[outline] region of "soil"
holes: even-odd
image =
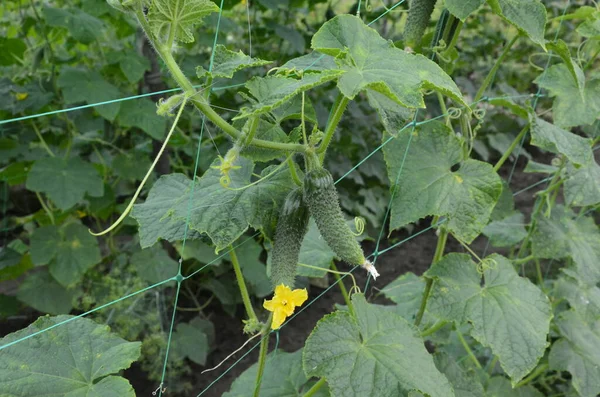
[[[206,368],[192,363],[192,373],[190,381],[194,390],[185,396],[196,396],[206,388],[211,387],[201,396],[208,397],[219,397],[230,388],[232,381],[258,360],[258,347],[228,370],[248,349],[243,350],[230,358],[221,368],[210,373],[200,374],[202,370],[216,365],[246,341],[246,337],[242,332],[242,325],[239,319],[242,315],[241,304],[235,319],[225,313],[217,303],[207,309],[212,311],[211,318],[216,330],[216,348],[209,356]],[[435,250],[437,238],[434,231],[429,231],[399,246],[379,257],[376,263],[380,276],[366,292],[367,297],[373,297],[377,290],[408,271],[419,275],[428,269]],[[302,348],[307,337],[317,322],[325,315],[333,311],[335,305],[345,303],[339,290],[336,286],[322,296],[281,330],[278,348],[288,352],[292,352]],[[146,374],[135,364],[125,374],[132,384],[138,396],[152,396],[158,385],[154,382],[147,379]],[[544,178],[544,175],[520,173],[527,161],[520,157],[510,189],[515,192],[527,187]],[[12,318],[8,321],[0,322],[0,336],[25,327],[40,314],[32,312],[27,315]],[[535,192],[541,190],[545,184],[541,184],[515,197],[516,208],[528,215],[531,211]],[[389,241],[399,241],[428,227],[431,220],[423,220],[409,233],[405,230],[393,233],[390,239],[383,239],[380,249],[384,249],[390,245]],[[480,237],[470,246],[478,253],[482,253],[487,245],[486,237]],[[446,252],[455,251],[461,252],[465,249],[450,237]],[[362,269],[356,269],[355,276],[360,287],[365,286],[366,274]],[[528,147],[527,150],[539,161],[549,162],[550,157],[536,152],[535,148]],[[314,299],[325,290],[311,285],[309,293],[309,301]],[[513,165],[508,161],[500,171],[500,175],[506,180]],[[362,244],[367,253],[371,253],[376,245],[372,242],[366,242]],[[209,385],[224,372],[228,372],[217,383]],[[378,303],[386,304],[385,299],[379,296],[374,300]],[[275,339],[272,335],[270,343],[270,350],[274,349]],[[176,397],[174,392],[169,393],[167,384],[167,391],[163,396]],[[337,267],[341,270],[346,269],[345,265],[340,263]],[[488,253],[497,252],[489,246]],[[350,281],[346,280],[346,287],[350,287]]]

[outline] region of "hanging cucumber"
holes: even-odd
[[[305,204],[301,187],[289,192],[280,211],[279,217],[276,229],[272,258],[271,275],[271,281],[275,287],[281,284],[285,285],[292,289],[294,288],[296,271],[301,245],[308,228],[309,214],[308,208]]]
[[[359,265],[363,266],[367,262],[363,252],[354,235],[345,220],[340,207],[338,195],[331,175],[325,168],[318,168],[306,173],[304,181],[304,198],[321,234],[331,249],[335,252],[338,257],[352,265]]]
[[[420,43],[423,35],[427,27],[436,4],[437,0],[411,0],[408,16],[404,31],[404,38],[405,44],[413,48],[417,47]]]

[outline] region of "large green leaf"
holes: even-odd
[[[187,192],[191,185],[191,181],[185,175],[179,174],[173,174],[160,177],[150,191],[145,203],[141,205],[135,205],[132,211],[131,216],[136,219],[140,225],[139,235],[142,248],[150,247],[160,239],[164,239],[171,242],[183,240],[185,235],[189,238],[198,238],[199,234],[193,230],[189,229],[186,230],[185,222],[180,219],[169,216],[170,212],[165,211],[171,208],[182,199],[182,192]]]
[[[130,83],[134,84],[141,80],[145,72],[151,69],[150,61],[146,58],[134,52],[129,51],[120,58],[119,65],[121,70],[126,77]],[[131,101],[136,103],[137,101]]]
[[[399,104],[411,108],[420,108],[425,107],[422,90],[434,89],[467,106],[457,86],[447,74],[436,64],[422,55],[408,54],[380,36],[378,32],[364,24],[360,18],[350,15],[339,15],[323,24],[312,40],[312,48],[322,53],[335,57],[339,68],[345,73],[338,79],[338,87],[345,96],[352,99],[361,91],[369,88],[387,96]]]
[[[129,262],[135,267],[137,273],[143,280],[153,284],[161,282],[177,275],[178,271],[178,262],[171,258],[163,248],[159,245],[154,246],[137,252],[132,255]]]
[[[572,211],[561,206],[556,206],[549,218],[539,217],[537,221],[537,227],[532,235],[532,251],[537,258],[558,259],[570,257],[574,260],[576,270],[581,278],[590,284],[594,284],[600,281],[600,231],[593,218],[575,215]]]
[[[93,104],[120,98],[120,91],[116,87],[105,80],[99,73],[90,71],[67,67],[63,67],[57,80],[57,84],[62,90],[63,96],[67,104],[72,104],[80,102],[84,102],[88,104]],[[103,117],[113,122],[120,109],[120,102],[114,103],[94,106],[94,109]]]
[[[435,353],[434,360],[436,366],[448,379],[451,383],[454,389],[456,396],[463,397],[483,397],[484,393],[483,386],[473,375],[466,372],[452,357],[445,353]]]
[[[65,287],[79,281],[85,272],[101,260],[100,252],[96,238],[89,233],[87,228],[77,223],[70,223],[60,227],[54,226],[41,227],[34,232],[31,238],[31,255],[33,263],[38,266],[48,264],[50,272],[55,279]]]
[[[20,59],[23,59],[24,54],[27,49],[27,45],[20,39],[16,38],[12,38],[0,37],[0,65],[5,66],[11,65],[19,62]]]
[[[302,349],[293,353],[289,353],[281,351],[275,351],[269,354],[266,361],[260,392],[260,397],[291,397],[302,396],[309,389],[312,382],[309,382],[302,369]],[[223,397],[246,397],[254,390],[258,368],[258,364],[255,364],[240,375],[233,383],[230,390],[223,395]],[[319,397],[323,397],[330,396],[326,386],[312,396]]]
[[[563,154],[573,163],[579,165],[585,164],[591,161],[593,156],[591,145],[593,140],[581,137],[545,121],[539,118],[534,115],[530,115],[531,131],[531,144],[553,153],[559,153]]]
[[[523,213],[516,211],[514,213],[503,219],[491,222],[490,224],[486,225],[482,233],[489,238],[490,244],[496,247],[511,247],[524,239],[527,234],[525,227],[526,224]]]
[[[165,42],[170,39],[174,39],[186,43],[190,43],[194,41],[193,26],[200,23],[204,17],[219,11],[219,7],[209,0],[153,0],[147,17],[153,34],[160,39]]]
[[[346,311],[338,311],[321,319],[307,340],[303,355],[303,366],[307,376],[321,376],[326,378],[333,395],[346,396],[393,396],[405,391],[418,390],[432,397],[455,395],[447,378],[437,370],[431,357],[426,350],[421,339],[414,328],[403,318],[380,307],[368,304],[362,294],[355,294],[352,298],[355,316]]]
[[[276,75],[263,77],[255,77],[251,79],[246,83],[246,87],[251,95],[253,103],[250,107],[241,108],[241,113],[233,119],[240,119],[269,112],[289,101],[295,96],[310,89],[335,79],[343,73],[338,70],[328,70],[320,73],[315,73],[305,74],[299,79],[280,75]]]
[[[203,77],[209,73],[214,77],[232,78],[235,72],[248,68],[262,66],[272,62],[256,58],[254,58],[244,54],[241,50],[237,52],[228,50],[224,45],[218,44],[215,49],[213,62],[213,68],[211,72],[208,71],[201,66],[198,66],[196,70],[199,78]]]
[[[472,13],[476,11],[481,5],[485,3],[485,0],[446,0],[445,4],[449,12],[455,16],[463,21]]]
[[[564,184],[564,193],[567,204],[571,206],[591,206],[600,202],[600,173],[600,167],[593,157],[592,159],[578,168],[570,164],[567,164],[566,172],[566,176]]]
[[[531,40],[545,48],[545,39],[544,39],[546,20],[546,7],[538,0],[487,0],[494,12],[501,16],[516,27],[521,31],[528,35]]]
[[[303,240],[301,247],[298,261],[300,263],[325,269],[329,268],[333,260],[336,256],[334,252],[329,247],[321,235],[313,218],[311,216],[309,223],[308,231]],[[326,273],[325,271],[321,271],[305,267],[298,266],[297,271],[297,275],[308,277],[323,277]]]
[[[581,397],[596,397],[600,392],[600,319],[587,322],[573,309],[559,314],[556,323],[563,338],[553,344],[549,357],[550,368],[559,371],[569,371],[573,377],[572,384]]]
[[[42,11],[46,22],[49,26],[66,28],[74,39],[83,43],[90,43],[102,36],[104,27],[102,20],[88,14],[81,10],[76,8],[68,9],[56,7],[43,7]]]
[[[186,357],[195,363],[201,365],[206,365],[206,360],[209,350],[209,338],[203,328],[206,320],[197,317],[188,323],[182,323],[178,324],[172,338],[172,347],[173,359],[180,360]]]
[[[37,397],[65,396],[72,397],[104,397],[108,396],[135,397],[134,390],[126,379],[115,374],[127,367],[140,356],[140,342],[128,342],[111,333],[107,325],[99,325],[88,319],[79,318],[0,350],[0,393],[4,396]],[[54,317],[41,317],[25,329],[10,334],[0,340],[1,346],[56,325],[63,321],[72,319],[72,316],[61,315]]]
[[[514,389],[509,380],[502,376],[493,376],[488,382],[485,393],[485,397],[543,397],[543,394],[539,392],[536,388],[530,385],[522,386]]]
[[[600,79],[591,79],[585,82],[584,90],[565,64],[559,64],[551,67],[544,73],[537,77],[535,81],[542,88],[548,89],[551,95],[555,97],[553,105],[553,114],[554,120],[557,125],[565,128],[575,126],[591,124],[600,116]],[[576,63],[573,63],[574,67],[579,69]]]
[[[574,274],[563,275],[555,282],[554,291],[554,295],[556,299],[566,299],[571,307],[586,321],[594,321],[600,317],[600,289],[595,285],[590,285],[581,280]],[[569,272],[562,269],[565,273]]]
[[[431,122],[417,128],[412,133],[408,130],[389,142],[383,149],[389,178],[396,193],[392,202],[392,212],[390,224],[390,231],[430,215],[447,216],[449,220],[445,224],[452,233],[468,243],[476,237],[488,222],[493,209],[502,191],[502,183],[500,178],[489,164],[479,161],[465,158],[460,139],[443,123]],[[451,169],[457,165],[461,166],[456,172]],[[398,181],[397,176],[401,167],[403,167]],[[405,160],[403,155],[407,152]]]
[[[66,159],[58,157],[47,157],[36,161],[29,172],[26,183],[27,189],[37,192],[41,192],[46,193],[51,200],[62,210],[66,210],[78,203],[82,201],[86,193],[94,197],[99,197],[103,195],[104,186],[102,179],[94,167],[90,164],[76,157]]]
[[[145,132],[155,140],[162,140],[165,134],[166,123],[166,119],[156,114],[156,105],[148,99],[143,98],[132,101],[127,101],[122,104],[119,112],[118,121],[124,127],[135,127],[139,128]]]
[[[219,170],[211,168],[196,182],[193,195],[190,202],[190,181],[182,174],[173,174],[161,177],[152,189],[146,202],[135,206],[132,215],[140,224],[140,242],[143,247],[152,245],[160,238],[170,238],[178,231],[182,231],[188,218],[190,229],[202,233],[207,233],[219,251],[225,248],[234,241],[251,226],[256,229],[271,228],[277,218],[279,205],[294,185],[287,168],[260,182],[241,190],[232,190],[249,185],[254,166],[252,162],[244,158],[239,158],[236,164],[242,167],[230,172],[231,183],[228,188],[221,187]],[[262,171],[263,176],[273,171],[273,167],[269,167]]]
[[[471,335],[483,345],[489,347],[498,358],[504,370],[511,378],[514,385],[532,370],[543,355],[547,345],[547,337],[552,311],[548,299],[539,288],[526,279],[519,277],[509,260],[497,254],[489,256],[483,272],[484,285],[482,286],[482,274],[478,271],[477,266],[467,254],[451,253],[435,264],[426,272],[426,276],[434,278],[436,281],[429,300],[428,309],[431,313],[449,321],[453,321],[459,324],[472,323]]]
[[[408,321],[413,322],[419,309],[425,287],[425,280],[411,272],[409,272],[402,275],[380,290],[386,297],[396,303],[396,312]]]
[[[44,269],[27,276],[20,286],[16,297],[22,302],[35,309],[43,313],[58,314],[66,314],[70,312],[73,300],[76,294],[75,290],[68,290],[51,277],[48,271]]]

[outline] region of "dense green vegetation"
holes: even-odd
[[[237,376],[226,396],[597,396],[600,392],[600,165],[600,7],[562,0],[315,1],[299,0],[216,1],[202,0],[5,0],[0,8],[0,327],[0,396],[129,396],[147,394],[144,384],[157,395],[211,395],[213,383],[197,386],[200,370],[219,367],[201,376],[218,380],[238,359],[220,361],[250,339],[244,350],[258,349],[256,363]],[[301,316],[311,315],[311,303],[338,289],[343,302],[323,317],[295,353],[278,339],[288,326],[304,329]],[[407,271],[401,256],[383,273],[380,258],[393,255],[401,245],[427,232],[437,235],[421,274]],[[240,336],[237,340],[220,338],[229,332]]]

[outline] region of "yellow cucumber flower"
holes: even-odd
[[[306,289],[296,289],[292,291],[289,287],[281,283],[280,285],[276,286],[273,299],[264,301],[263,307],[269,311],[273,312],[273,318],[271,326],[273,330],[278,329],[283,323],[287,317],[293,314],[295,307],[299,307],[308,299],[308,295]]]

